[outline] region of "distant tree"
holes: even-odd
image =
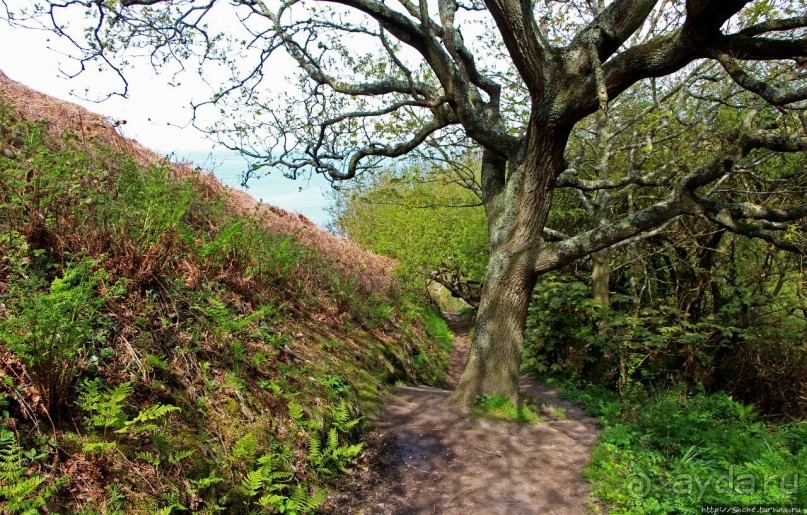
[[[350,188],[341,188],[334,193],[335,204],[333,208],[335,229],[350,239],[376,252],[394,257],[401,262],[401,272],[409,280],[425,285],[434,281],[447,289],[454,297],[462,299],[472,306],[477,306],[488,258],[488,247],[486,219],[482,203],[474,191],[478,182],[478,162],[464,163],[454,163],[454,172],[431,166],[414,166],[398,171],[388,169],[376,174],[361,176]]]
[[[232,146],[259,160],[258,166],[283,167],[290,176],[309,169],[337,180],[349,179],[390,159],[417,153],[426,158],[464,154],[472,144],[481,148],[481,195],[486,211],[490,252],[472,349],[452,401],[466,409],[480,393],[501,394],[517,401],[519,365],[527,305],[537,277],[686,216],[702,217],[727,230],[763,239],[774,245],[799,251],[785,235],[794,222],[807,215],[807,204],[797,199],[793,205],[766,205],[762,196],[751,202],[742,196],[707,197],[703,192],[726,177],[741,173],[746,162],[761,152],[793,153],[807,150],[804,59],[807,55],[805,0],[627,0],[599,1],[463,0],[410,1],[352,0],[267,2],[260,0],[115,0],[107,1],[65,0],[58,2],[33,2],[7,16],[22,24],[27,16],[43,15],[52,28],[74,41],[82,51],[81,68],[101,60],[125,78],[128,55],[145,50],[155,63],[173,62],[209,64],[230,70],[233,80],[216,86],[212,101],[197,107],[221,109],[221,124],[212,128]],[[712,80],[730,80],[774,107],[738,114],[731,130],[697,148],[698,159],[667,177],[656,199],[590,229],[547,239],[546,225],[555,187],[564,186],[589,191],[607,191],[644,180],[646,173],[585,179],[568,173],[564,153],[575,125],[608,105],[633,85],[655,79],[658,94],[670,88],[690,64],[703,59],[719,63]],[[300,80],[279,77],[272,58],[297,62]],[[78,28],[68,13],[83,10],[91,26]],[[265,97],[268,84],[280,85],[285,94]],[[205,70],[204,77],[217,81],[218,73]]]

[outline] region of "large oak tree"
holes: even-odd
[[[217,82],[211,100],[197,105],[198,113],[209,107],[221,110],[221,123],[210,127],[222,140],[254,157],[260,166],[281,167],[292,176],[311,170],[341,181],[405,155],[439,159],[465,152],[472,143],[482,150],[480,191],[488,221],[490,258],[481,297],[472,349],[453,400],[465,408],[481,393],[518,397],[519,362],[527,305],[538,277],[687,215],[704,218],[727,230],[762,238],[775,245],[800,251],[783,235],[793,221],[807,216],[807,203],[775,207],[753,202],[710,199],[702,191],[738,170],[744,159],[760,150],[789,153],[807,151],[803,58],[807,58],[807,18],[803,1],[751,0],[602,0],[533,1],[529,0],[334,0],[315,1],[209,0],[65,0],[41,3],[33,10],[10,8],[7,16],[22,24],[42,17],[82,49],[79,71],[97,60],[116,71],[125,84],[127,55],[144,49],[156,64],[194,62],[220,68],[204,75],[215,82],[225,68],[230,79]],[[647,206],[578,234],[560,235],[545,228],[555,187],[567,186],[587,191],[606,191],[646,180],[648,173],[582,178],[569,171],[563,155],[575,124],[599,110],[606,113],[610,102],[636,84],[686,72],[687,67],[703,59],[719,63],[723,76],[772,105],[790,121],[786,130],[761,123],[757,112],[748,112],[723,145],[704,145],[698,165],[665,177],[664,196]],[[287,81],[277,63],[290,59],[297,64],[299,81]],[[78,28],[69,13],[83,9],[91,26]]]

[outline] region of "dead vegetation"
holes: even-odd
[[[202,171],[188,164],[168,163],[173,173],[181,179],[191,178],[207,189],[210,196],[222,195],[229,206],[242,216],[252,216],[260,220],[267,231],[279,234],[294,235],[296,241],[314,249],[330,262],[338,265],[341,271],[358,279],[370,289],[381,290],[389,286],[389,275],[395,263],[389,258],[368,252],[352,242],[338,237],[318,227],[305,216],[259,202],[245,192],[224,185],[211,173]],[[137,163],[145,166],[164,163],[165,158],[119,133],[120,125],[115,121],[74,104],[53,98],[12,80],[0,70],[0,89],[4,98],[14,107],[23,119],[43,123],[53,137],[57,139],[68,133],[76,135],[81,144],[97,144],[132,156]]]

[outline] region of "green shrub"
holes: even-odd
[[[804,344],[805,319],[799,315],[797,298],[758,298],[751,296],[726,299],[717,311],[696,317],[679,307],[675,298],[658,298],[652,306],[636,307],[632,298],[612,293],[612,306],[606,306],[594,300],[589,285],[559,276],[547,276],[541,279],[533,295],[528,313],[522,364],[523,371],[545,377],[553,375],[612,388],[624,395],[642,394],[647,387],[669,387],[679,383],[693,385],[704,384],[715,390],[721,389],[746,402],[756,404],[766,413],[783,419],[804,414],[807,404],[807,349]]]
[[[185,232],[191,206],[196,196],[190,181],[182,181],[171,177],[167,165],[153,165],[145,169],[129,157],[118,156],[116,160],[117,170],[114,195],[118,198],[108,200],[102,191],[100,199],[106,209],[102,217],[107,220],[113,231],[127,235],[130,241],[140,250],[147,250],[170,233],[180,233]]]
[[[54,279],[47,290],[36,290],[24,281],[13,288],[7,308],[9,315],[6,319],[0,319],[0,336],[10,350],[19,357],[37,387],[41,392],[48,410],[53,411],[63,406],[76,375],[83,365],[83,359],[89,349],[104,341],[105,331],[101,315],[103,299],[98,293],[99,284],[108,276],[102,271],[94,271],[96,263],[90,259],[69,264],[64,268],[62,277]]]
[[[807,505],[807,492],[802,478],[807,462],[807,422],[793,423],[777,427],[760,422],[753,408],[736,402],[723,393],[708,395],[701,393],[687,395],[680,391],[672,391],[638,402],[614,401],[612,397],[578,391],[571,396],[576,400],[583,400],[605,426],[585,473],[594,483],[591,494],[609,508],[609,513],[624,514],[659,513],[700,513],[703,504],[746,505],[752,504]]]
[[[604,307],[593,300],[588,286],[578,282],[567,282],[554,277],[547,276],[537,285],[528,311],[527,328],[524,341],[522,367],[529,372],[543,375],[560,373],[567,377],[576,378],[585,374],[592,363],[595,363],[603,351],[604,339],[600,337],[597,327],[604,318]]]
[[[472,191],[441,175],[445,170],[415,165],[409,168],[396,170],[389,169],[359,179],[354,186],[334,193],[335,205],[333,211],[335,228],[350,239],[377,253],[395,258],[400,264],[396,272],[420,291],[428,284],[430,274],[437,269],[473,281],[481,281],[484,276],[488,258],[488,243],[485,212]]]

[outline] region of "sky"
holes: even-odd
[[[143,63],[126,75],[130,85],[128,98],[114,96],[101,102],[86,100],[85,90],[89,89],[90,98],[97,98],[114,90],[119,85],[111,74],[80,75],[74,79],[66,78],[60,66],[70,69],[70,59],[64,55],[70,49],[67,43],[46,31],[11,27],[0,19],[0,69],[11,79],[54,97],[79,104],[112,120],[126,120],[120,131],[123,135],[136,140],[145,146],[165,155],[175,154],[184,158],[191,158],[197,164],[212,171],[228,185],[239,186],[240,180],[238,176],[248,163],[243,158],[226,153],[189,124],[191,118],[190,101],[208,98],[210,90],[191,74],[181,77],[182,85],[175,87],[168,85],[170,75],[157,75],[148,63]],[[291,181],[276,173],[251,183],[248,192],[255,197],[288,210],[301,212],[323,228],[328,222],[326,193],[329,188],[327,181],[318,176],[309,181]]]
[[[57,98],[75,103],[116,120],[127,120],[127,125],[121,128],[124,135],[136,139],[146,146],[158,152],[165,153],[180,149],[200,150],[210,148],[211,144],[201,133],[191,128],[182,128],[190,119],[190,98],[204,92],[190,83],[177,87],[167,86],[167,79],[155,75],[150,66],[138,66],[136,73],[126,74],[131,84],[129,98],[123,98],[116,96],[102,102],[82,99],[84,90],[89,87],[91,98],[96,98],[115,89],[118,84],[110,74],[80,75],[72,79],[65,76],[64,71],[75,70],[75,65],[65,54],[70,51],[69,43],[47,31],[13,27],[0,20],[0,48],[4,49],[0,54],[0,69],[12,79]]]

